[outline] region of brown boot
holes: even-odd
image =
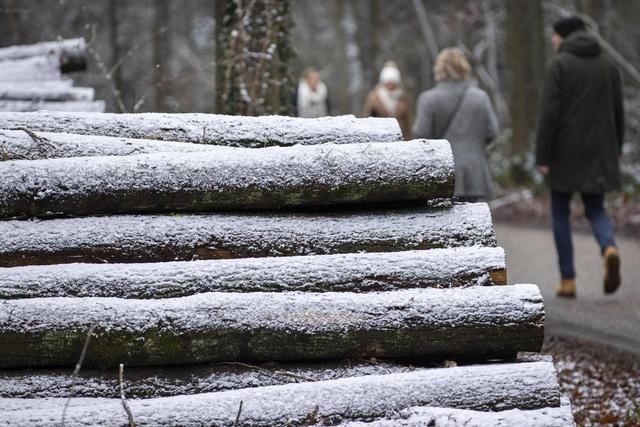
[[[619,287],[621,283],[620,268],[620,257],[617,248],[613,246],[608,246],[605,250],[603,255],[605,268],[604,287],[605,294],[610,294],[616,291]]]
[[[576,296],[576,279],[561,279],[560,284],[556,291],[556,295],[560,297],[575,298]]]

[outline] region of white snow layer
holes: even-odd
[[[5,100],[25,100],[34,102],[39,101],[94,101],[95,89],[87,87],[54,87],[40,86],[36,84],[29,87],[22,85],[0,85],[0,99]]]
[[[301,425],[310,414],[316,414],[316,418],[337,422],[351,420],[369,421],[384,417],[397,417],[397,412],[420,406],[447,407],[480,411],[517,409],[526,410],[560,406],[560,393],[552,362],[533,362],[529,363],[497,364],[422,370],[406,373],[348,378],[319,382],[282,385],[185,396],[167,397],[128,401],[137,425],[178,425],[185,426],[202,425],[233,426],[241,403],[240,424],[250,426]],[[0,398],[1,423],[5,425],[52,425],[60,422],[66,399],[57,398],[41,399]],[[77,398],[70,401],[65,420],[65,426],[90,425],[127,425],[127,416],[119,399],[89,398]]]
[[[162,255],[154,258],[160,248],[175,252],[176,259],[190,259],[197,254],[197,248],[231,250],[240,249],[249,256],[267,256],[324,254],[356,252],[367,246],[375,247],[378,252],[442,247],[479,246],[497,246],[488,204],[482,203],[454,204],[451,208],[439,210],[408,210],[335,214],[299,214],[241,215],[224,214],[160,216],[156,215],[134,216],[129,215],[46,220],[42,221],[0,221],[0,235],[2,239],[0,255],[18,252],[31,253],[39,251],[51,253],[77,249],[83,251],[89,248],[115,248],[133,262],[136,257],[160,260]]]
[[[128,195],[135,200],[136,194],[147,192],[157,193],[207,195],[212,199],[209,204],[223,208],[228,205],[243,206],[242,194],[247,194],[247,204],[256,203],[262,205],[270,203],[268,193],[304,192],[313,189],[318,194],[329,194],[342,188],[362,187],[360,195],[328,196],[319,201],[329,203],[375,200],[376,195],[382,198],[393,197],[393,201],[428,199],[431,193],[442,198],[451,196],[445,187],[438,194],[432,186],[453,181],[453,157],[449,143],[442,140],[413,140],[415,141],[369,144],[327,144],[310,146],[272,147],[259,149],[218,147],[210,151],[191,153],[160,153],[120,157],[102,157],[41,160],[22,160],[0,162],[0,211],[25,198],[44,199],[55,205],[55,201],[73,199],[80,205],[80,201],[119,196],[124,200],[122,210],[136,208],[126,203]],[[281,196],[272,201],[275,208],[281,204],[300,205],[315,202],[310,196],[308,200],[303,196],[281,201]],[[160,206],[147,201],[144,208],[159,211],[172,208],[160,199]],[[229,192],[238,196],[231,200],[214,194]],[[263,195],[252,202],[251,196],[257,192]],[[402,189],[415,188],[406,195]],[[417,188],[424,188],[422,195]]]
[[[414,407],[399,411],[397,417],[369,422],[356,421],[343,423],[339,426],[350,427],[456,427],[460,426],[473,427],[568,427],[575,426],[570,402],[568,398],[561,397],[561,407],[550,407],[541,409],[529,410],[514,409],[495,412],[478,411],[462,409],[427,407]]]
[[[49,112],[37,113],[0,113],[0,129],[10,129],[22,126],[34,131],[64,132],[69,133],[190,142],[219,145],[244,146],[255,148],[273,145],[282,145],[336,143],[387,142],[403,140],[399,126],[395,118],[357,118],[351,115],[326,117],[312,119],[281,116],[264,116],[256,117],[201,114],[166,114],[162,113],[110,114]]]
[[[45,132],[37,132],[37,136],[44,140],[36,141],[23,131],[0,130],[0,153],[4,153],[8,160],[28,160],[96,156],[122,156],[163,152],[199,152],[216,150],[221,147],[208,145],[168,141],[85,135]]]
[[[505,269],[505,256],[503,248],[479,247],[454,248],[380,253],[365,253],[267,258],[248,258],[221,260],[132,264],[69,264],[0,268],[0,298],[50,297],[55,296],[149,298],[180,296],[213,291],[247,292],[264,291],[352,291],[387,290],[428,286],[442,287],[492,284],[489,274],[492,270]]]
[[[75,38],[48,42],[44,42],[28,45],[17,45],[0,48],[0,61],[20,59],[45,55],[58,55],[71,54],[80,55],[86,48],[86,44],[84,38]]]
[[[0,69],[0,82],[26,81],[43,80],[58,80],[62,78],[60,67],[60,59],[58,54],[35,56],[22,59],[8,60],[2,62]],[[0,119],[0,129],[2,126],[2,119]]]
[[[96,332],[125,331],[142,334],[150,330],[157,330],[169,334],[178,334],[215,329],[240,331],[263,330],[298,332],[308,334],[378,329],[439,328],[508,325],[530,325],[541,329],[544,319],[543,300],[537,285],[521,285],[440,289],[428,288],[369,293],[322,293],[300,292],[266,293],[207,293],[177,298],[142,300],[97,297],[81,298],[69,298],[59,297],[4,300],[0,302],[0,333],[33,333],[61,330],[87,330],[92,324],[97,326]]]
[[[105,111],[106,107],[106,102],[101,100],[95,101],[46,101],[35,99],[33,100],[0,100],[0,111],[5,112],[24,112],[47,111],[82,112],[92,112],[101,113]]]

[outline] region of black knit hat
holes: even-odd
[[[580,17],[576,16],[572,16],[570,17],[561,19],[555,23],[554,22],[553,29],[554,31],[563,38],[565,38],[575,31],[580,30],[586,28],[586,24]]]

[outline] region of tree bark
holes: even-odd
[[[507,20],[507,51],[510,74],[509,84],[512,137],[512,154],[523,155],[530,150],[530,144],[537,120],[538,107],[544,74],[545,54],[545,49],[542,8],[540,0],[531,0],[523,2],[518,0],[506,0]]]
[[[408,372],[414,371],[419,368],[394,362],[380,361],[373,362],[347,360],[338,362],[298,363],[279,363],[271,362],[257,365],[234,362],[180,366],[157,366],[146,368],[126,368],[124,372],[126,397],[130,399],[137,399],[186,395],[305,382],[326,381],[335,379]],[[0,398],[53,398],[86,397],[119,398],[120,394],[117,369],[108,371],[92,369],[82,369],[75,380],[68,369],[60,369],[19,370],[8,370],[0,371]]]
[[[374,118],[358,119],[353,116],[342,116],[310,119],[279,116],[261,117],[247,117],[199,114],[165,114],[151,113],[129,114],[92,114],[53,112],[40,112],[38,113],[0,113],[0,127],[5,129],[28,128],[35,131],[62,132],[87,135],[94,135],[162,140],[257,148],[269,146],[286,146],[298,144],[309,145],[327,143],[389,142],[402,140],[402,135],[397,121],[392,118]]]
[[[183,425],[202,425],[233,426],[238,415],[239,402],[243,402],[240,420],[243,426],[303,425],[370,420],[383,417],[416,407],[423,406],[481,411],[534,410],[545,408],[559,408],[561,404],[559,387],[555,377],[555,371],[551,362],[528,363],[459,367],[319,382],[200,394],[196,396],[134,400],[130,401],[131,409],[140,425],[175,425],[177,420]],[[100,399],[80,398],[74,400],[67,414],[68,425],[88,423],[99,425],[126,425],[128,419],[119,399]],[[35,400],[17,399],[1,399],[0,404],[7,409],[4,415],[9,424],[28,424],[49,425],[59,422],[60,409],[65,403],[64,399]]]
[[[0,299],[52,297],[86,297],[157,298],[179,297],[208,292],[282,292],[286,291],[341,292],[387,291],[412,288],[432,287],[443,288],[482,285],[506,285],[506,269],[503,248],[473,247],[400,252],[269,258],[248,258],[244,259],[119,265],[89,264],[20,267],[0,270]]]
[[[33,112],[42,110],[64,112],[84,112],[101,113],[105,111],[106,107],[105,102],[101,100],[89,102],[85,101],[68,101],[64,102],[42,101],[36,99],[34,100],[0,100],[0,112]]]
[[[124,156],[167,152],[188,153],[208,151],[216,151],[218,146],[167,141],[86,135],[69,134],[65,133],[37,132],[31,134],[26,130],[0,130],[0,151],[5,155],[0,160],[36,160],[79,157],[114,156]]]
[[[432,211],[414,210],[363,212],[340,214],[200,215],[94,217],[40,221],[0,221],[0,234],[4,240],[0,247],[0,266],[5,267],[35,264],[49,264],[79,262],[144,262],[228,258],[369,252],[382,252],[466,246],[497,246],[489,209],[485,203],[471,204],[455,204],[449,208]]]
[[[51,80],[58,80],[62,78],[59,63],[59,59],[56,54],[52,56],[44,55],[46,56],[37,56],[21,59],[0,61],[0,82],[28,81]]]
[[[86,44],[84,38],[76,38],[57,41],[37,43],[30,45],[19,45],[0,48],[0,61],[24,59],[40,56],[52,55],[59,59],[59,67],[62,73],[77,71],[83,71],[87,69],[86,54]]]
[[[273,147],[260,149],[218,147],[211,151],[195,153],[162,153],[136,156],[81,159],[38,160],[29,162],[0,162],[0,217],[10,218],[58,215],[72,216],[123,213],[247,211],[374,205],[384,203],[407,203],[452,198],[454,186],[453,158],[449,144],[445,141],[416,140],[403,143],[356,144]]]
[[[35,83],[30,87],[23,85],[18,86],[8,85],[0,86],[0,100],[25,100],[34,102],[41,101],[94,101],[94,88],[76,87],[55,88],[47,87],[42,87]]]
[[[0,365],[1,369],[75,366],[89,329],[95,325],[95,331],[83,363],[83,367],[109,369],[124,363],[128,366],[144,366],[220,362],[229,360],[250,362],[277,361],[287,362],[360,358],[414,358],[423,362],[449,360],[471,361],[512,358],[520,351],[538,352],[542,346],[544,314],[542,297],[536,285],[514,285],[503,287],[477,287],[449,289],[416,289],[376,293],[208,293],[173,299],[137,300],[110,298],[37,298],[5,301],[0,308]]]

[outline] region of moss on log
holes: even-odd
[[[84,158],[4,162],[0,162],[0,217],[26,217],[56,215],[72,216],[122,213],[173,212],[209,212],[232,210],[272,210],[314,207],[358,206],[385,203],[407,203],[452,198],[454,186],[453,158],[449,144],[445,141],[414,140],[409,142],[278,147],[255,149],[220,147],[211,151],[192,153],[160,153],[136,156]]]
[[[112,298],[40,298],[5,301],[0,307],[0,368],[75,366],[89,327],[95,326],[95,333],[84,361],[86,367],[112,368],[121,363],[138,366],[227,361],[302,361],[353,358],[415,358],[425,361],[450,359],[457,360],[484,360],[496,358],[512,358],[518,351],[539,351],[542,345],[544,312],[541,294],[536,285],[515,285],[503,287],[475,287],[459,289],[417,289],[377,293],[209,293],[174,299],[154,300],[131,300]]]

